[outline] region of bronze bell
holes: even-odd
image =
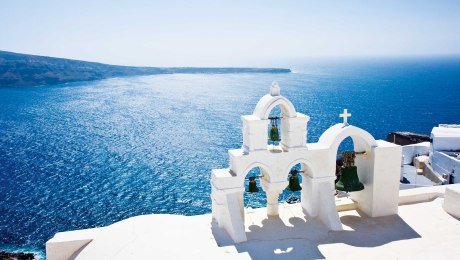
[[[277,127],[277,122],[276,120],[280,117],[270,117],[271,123],[270,135],[269,135],[268,139],[273,142],[276,142],[281,140],[279,135],[279,131]]]
[[[298,176],[298,172],[294,170],[295,171],[291,171],[291,177],[290,175],[288,189],[289,190],[293,192],[299,191],[303,188],[300,185]]]
[[[256,181],[255,179],[257,178],[253,177],[249,177],[249,181],[248,188],[247,192],[253,193],[254,192],[259,192],[259,187],[258,189]]]
[[[364,186],[360,181],[358,177],[357,171],[357,167],[355,166],[344,166],[342,167],[341,168],[341,173],[339,181],[337,182],[335,186],[337,190],[339,190],[347,192],[360,191],[364,189]]]
[[[274,142],[276,141],[280,141],[279,132],[276,125],[272,125],[271,130],[270,128],[270,133],[269,140]]]

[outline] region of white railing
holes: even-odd
[[[422,143],[414,144],[410,145],[402,146],[403,162],[403,164],[407,165],[408,164],[412,164],[413,160],[413,158],[417,155],[428,155],[430,150],[430,143],[428,142],[424,142]]]
[[[460,183],[460,160],[457,159],[448,155],[447,154],[442,152],[434,151],[431,155],[430,159],[432,166],[435,171],[441,175],[454,173],[454,182],[456,183]]]

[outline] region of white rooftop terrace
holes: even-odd
[[[47,259],[62,259],[68,257],[78,259],[271,259],[316,259],[320,258],[337,259],[418,259],[458,259],[460,252],[460,221],[448,213],[442,208],[446,186],[460,191],[460,185],[439,186],[404,190],[400,191],[400,204],[397,215],[371,218],[356,210],[348,210],[338,212],[345,231],[330,231],[318,220],[306,217],[299,204],[284,204],[280,206],[279,217],[270,218],[266,217],[266,208],[252,209],[245,209],[245,224],[248,242],[234,244],[224,231],[213,226],[211,214],[192,216],[164,215],[147,215],[130,218],[106,227],[59,233],[47,243]],[[341,200],[336,204],[348,203]],[[343,204],[337,208],[346,209]],[[456,200],[454,204],[460,204],[460,200]],[[350,203],[348,208],[355,208]]]
[[[411,165],[403,165],[402,168],[402,175],[406,180],[409,183],[401,183],[400,185],[400,189],[406,189],[431,186],[437,185],[437,184],[426,177],[417,173],[417,168]]]

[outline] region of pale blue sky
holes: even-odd
[[[0,50],[95,61],[113,64],[156,66],[272,66],[290,60],[311,57],[376,56],[460,55],[460,1],[430,1],[418,0],[392,1],[284,1],[141,1],[99,1],[0,0]]]

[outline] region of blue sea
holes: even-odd
[[[439,123],[460,123],[460,58],[436,58],[330,60],[312,60],[292,62],[292,74],[179,74],[119,78],[59,85],[18,88],[0,88],[0,250],[16,250],[37,252],[43,256],[45,244],[56,232],[105,226],[130,217],[142,214],[171,214],[192,215],[210,213],[210,169],[228,167],[227,150],[242,147],[241,115],[251,114],[259,98],[268,92],[272,81],[277,81],[281,87],[281,93],[292,101],[297,110],[312,117],[308,125],[308,142],[316,142],[321,134],[330,126],[341,121],[338,116],[346,107],[352,115],[349,122],[368,131],[377,139],[384,139],[390,131],[410,131],[427,134]],[[255,207],[264,205],[265,198],[262,192],[252,198],[246,198],[246,205]],[[290,195],[286,191],[279,200]]]

